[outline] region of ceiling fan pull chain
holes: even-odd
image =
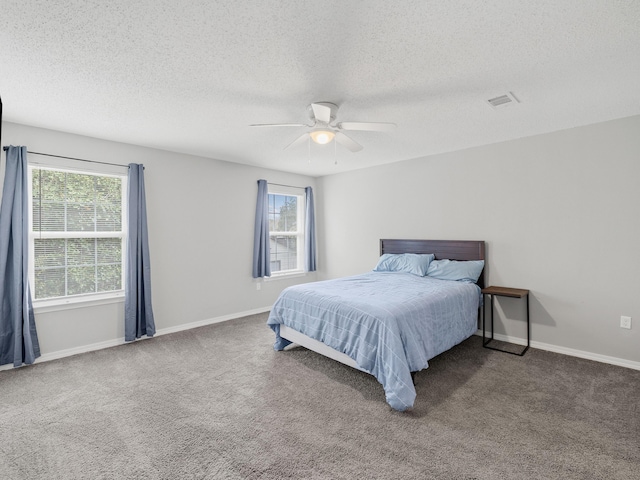
[[[335,141],[333,142],[334,146],[334,165],[336,165],[338,164],[337,159],[337,141]]]
[[[308,140],[308,162],[310,165],[311,161],[310,151],[311,147],[311,138],[309,135]]]

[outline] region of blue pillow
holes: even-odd
[[[385,254],[381,256],[374,270],[378,272],[406,272],[421,276],[426,276],[430,264],[436,256],[432,254],[414,254],[406,253],[404,254]]]
[[[428,267],[427,276],[434,278],[445,280],[463,281],[476,283],[484,267],[484,260],[458,261],[445,259],[441,260],[433,260]]]

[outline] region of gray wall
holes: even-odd
[[[487,244],[489,284],[531,289],[532,340],[555,346],[640,362],[640,116],[486,146],[319,178],[318,212],[321,278],[332,278],[372,270],[379,255],[379,238],[416,238],[486,240]],[[518,303],[505,298],[499,327],[505,335],[524,337]],[[634,323],[632,331],[619,328],[620,315],[632,316]]]
[[[178,329],[184,325],[269,308],[283,288],[291,284],[315,280],[316,274],[291,279],[262,282],[260,292],[251,276],[251,262],[253,247],[253,228],[258,178],[264,178],[271,182],[302,186],[316,186],[314,178],[124,144],[4,122],[2,139],[4,145],[25,145],[32,151],[122,164],[143,163],[145,168],[153,293],[153,304],[157,329]],[[108,344],[123,339],[123,302],[119,303],[51,312],[36,312],[36,320],[43,356],[104,342]],[[35,155],[30,160],[43,160]]]
[[[125,164],[132,162],[145,163],[156,324],[159,330],[179,329],[189,324],[268,308],[285,286],[316,279],[316,275],[263,283],[259,292],[250,274],[256,182],[261,177],[279,183],[316,186],[320,278],[332,278],[371,270],[378,258],[379,238],[425,238],[486,240],[489,283],[531,289],[532,340],[551,345],[640,362],[640,278],[635,271],[640,267],[640,187],[640,116],[619,120],[457,152],[422,158],[318,179],[7,123],[3,124],[3,144],[27,145],[30,150]],[[42,350],[45,355],[123,339],[123,303],[36,314]],[[501,303],[499,332],[522,337],[521,306],[506,299]],[[619,315],[633,316],[633,330],[619,329]]]

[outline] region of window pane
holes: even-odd
[[[95,231],[95,224],[94,205],[91,203],[67,203],[67,220],[66,231]]]
[[[96,204],[96,231],[121,231],[121,219],[122,215],[120,202],[117,204]]]
[[[64,202],[59,202],[43,200],[33,204],[33,231],[65,231],[65,206]]]
[[[51,201],[60,202],[65,200],[66,180],[66,172],[47,170],[37,170],[41,173],[39,174],[40,182],[38,189],[34,188],[34,193],[39,191],[43,194],[39,197],[44,201]]]
[[[66,200],[70,202],[83,204],[86,203],[92,204],[95,200],[95,181],[96,177],[93,175],[78,174],[69,172],[66,172]]]
[[[275,235],[270,237],[270,254],[271,268],[272,272],[287,270],[293,270],[298,268],[297,263],[297,237],[293,236],[279,236]]]
[[[35,266],[36,270],[48,267],[59,267],[65,265],[65,239],[34,239],[34,246]]]
[[[122,289],[121,283],[122,281],[122,270],[120,264],[114,265],[99,265],[97,268],[98,291],[104,292],[105,291],[113,291]]]
[[[35,293],[34,298],[38,299],[65,296],[65,268],[47,268],[49,269],[37,270],[35,272]]]
[[[120,204],[121,200],[121,187],[122,183],[120,179],[115,177],[96,177],[96,196],[98,203],[115,204]]]
[[[269,208],[268,212],[269,222],[269,231],[275,231],[278,229],[276,228],[277,224],[279,215],[279,208],[280,207],[276,208],[276,200],[282,196],[270,194],[268,195],[269,201]]]
[[[119,178],[107,177],[97,177],[96,182],[96,231],[119,231],[123,228],[121,226],[122,210],[122,182]]]
[[[97,250],[98,254],[97,261],[98,264],[121,264],[122,258],[122,240],[119,238],[106,238],[102,239],[97,239]]]
[[[279,231],[286,232],[295,232],[297,228],[297,197],[286,197],[284,205],[280,208]]]
[[[269,194],[269,227],[270,231],[279,232],[297,232],[297,212],[298,200],[296,196],[285,195]]]
[[[66,231],[95,231],[95,176],[71,173],[67,173],[66,197],[67,203],[67,220]]]
[[[95,249],[96,239],[90,238],[84,238],[80,239],[67,239],[67,264],[71,266],[94,265],[96,261],[96,253]]]
[[[96,278],[95,271],[96,267],[92,265],[93,266],[72,267],[68,267],[67,272],[67,280],[68,286],[67,295],[76,295],[96,292]]]

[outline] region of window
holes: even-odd
[[[30,198],[30,278],[34,300],[75,298],[84,300],[87,295],[110,292],[122,292],[124,285],[125,223],[123,219],[126,176],[100,174],[37,166],[31,166],[29,170]]]
[[[269,193],[268,197],[269,209],[270,261],[272,274],[298,273],[303,271],[304,263],[304,227],[305,223],[304,214],[305,210],[304,201],[304,194],[293,189],[289,189],[285,187],[269,185]]]

